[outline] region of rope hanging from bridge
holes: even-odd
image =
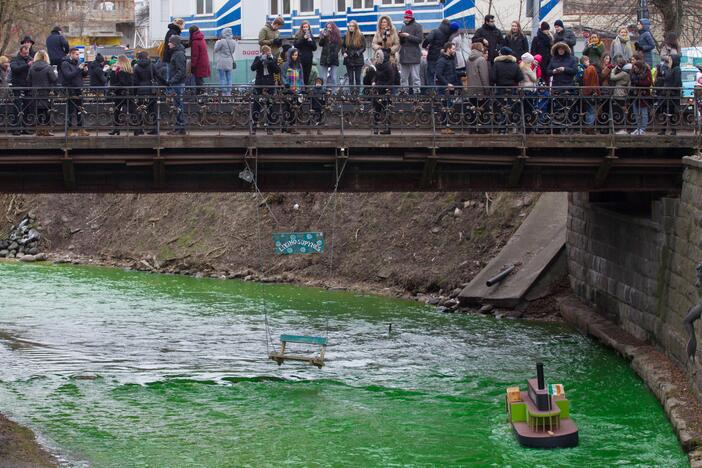
[[[280,365],[286,360],[295,360],[308,362],[321,368],[324,364],[324,353],[328,341],[329,329],[329,320],[328,313],[325,317],[325,334],[324,338],[305,336],[282,335],[280,352],[276,352],[264,296],[260,294],[260,306],[263,310],[265,330],[266,349],[268,355]],[[258,182],[258,152],[253,148],[248,148],[244,159],[246,168],[239,176],[252,184],[258,202],[256,208],[257,238],[258,249],[259,271],[263,272],[264,267],[260,209],[263,203],[277,228],[281,225],[266,198],[261,191]],[[329,266],[330,278],[334,273],[334,247],[338,206],[338,192],[341,180],[347,164],[348,158],[344,157],[340,166],[338,157],[335,164],[336,174],[334,189],[322,208],[316,226],[320,224],[328,208],[333,200],[332,229],[332,235],[330,247],[330,259]],[[320,355],[310,358],[305,358],[301,356],[291,356],[285,354],[285,347],[287,342],[303,343],[321,345]],[[253,169],[248,162],[253,155]]]

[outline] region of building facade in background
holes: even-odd
[[[525,30],[530,30],[531,18],[527,17],[527,0],[444,0],[440,1],[422,0],[150,0],[150,18],[151,41],[163,40],[168,25],[173,18],[181,17],[189,24],[197,24],[208,39],[216,39],[223,28],[230,27],[235,36],[245,41],[255,40],[262,25],[273,17],[281,16],[287,21],[281,32],[283,36],[291,36],[304,19],[310,22],[316,35],[327,22],[335,22],[343,32],[348,21],[356,20],[365,34],[374,34],[379,17],[387,15],[400,27],[405,9],[412,9],[417,19],[427,31],[437,27],[444,18],[459,22],[464,29],[472,30],[481,25],[483,16],[490,13],[496,16],[498,27],[508,30],[513,20],[520,20]],[[541,18],[551,22],[561,17],[563,0],[541,0]]]

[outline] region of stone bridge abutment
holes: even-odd
[[[567,254],[571,287],[578,297],[602,315],[614,321],[633,335],[659,346],[672,358],[683,365],[699,396],[702,396],[702,352],[698,349],[695,361],[688,360],[686,351],[687,337],[683,324],[683,319],[691,307],[700,302],[696,280],[696,264],[702,260],[702,159],[684,158],[685,170],[682,189],[679,193],[572,193],[569,197],[567,236]],[[699,343],[702,331],[698,324],[696,330]]]

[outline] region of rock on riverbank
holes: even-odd
[[[36,217],[33,213],[29,213],[16,225],[11,226],[6,236],[4,237],[0,231],[0,258],[17,258],[26,262],[30,262],[46,259],[45,255],[40,252],[40,246],[41,236],[38,223]]]

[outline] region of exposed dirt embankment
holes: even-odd
[[[55,253],[70,252],[79,255],[183,273],[214,273],[245,274],[250,269],[268,276],[287,274],[297,279],[329,280],[332,269],[335,282],[342,285],[369,284],[415,293],[450,291],[469,281],[504,245],[533,204],[533,194],[421,193],[339,194],[336,201],[327,194],[296,194],[267,194],[270,210],[251,194],[76,195],[4,196],[1,213],[5,224],[16,221],[20,215],[32,210],[41,223],[44,250]],[[321,256],[275,256],[271,238],[272,232],[322,230],[326,237],[326,253]],[[263,255],[259,255],[259,227]]]
[[[54,467],[58,466],[57,460],[43,449],[37,442],[32,431],[0,415],[0,468],[37,468]]]

